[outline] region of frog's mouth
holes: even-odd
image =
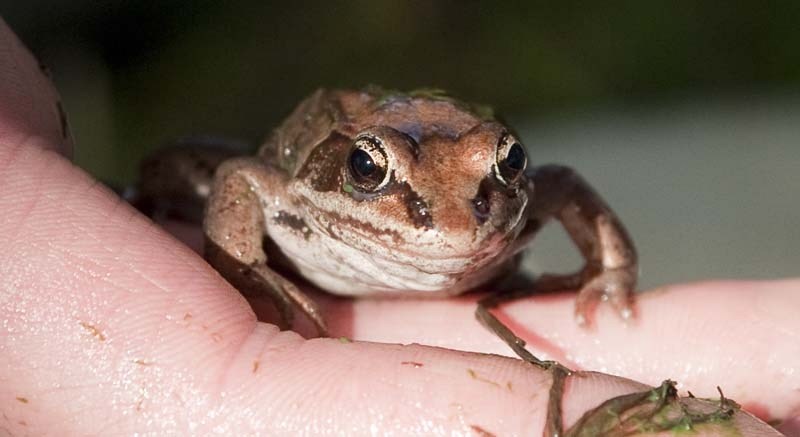
[[[309,224],[314,230],[327,238],[344,244],[355,250],[384,262],[402,264],[413,268],[423,274],[460,275],[483,268],[498,258],[505,259],[506,252],[511,250],[511,242],[518,233],[514,225],[511,232],[504,232],[488,227],[478,229],[470,236],[459,235],[455,238],[433,228],[399,229],[390,227],[380,228],[370,222],[366,222],[334,212],[318,210]],[[454,239],[468,242],[459,247],[454,243]]]
[[[302,234],[306,243],[286,244],[283,249],[303,276],[322,288],[339,294],[356,295],[375,293],[421,292],[427,295],[451,295],[475,288],[497,274],[519,247],[515,242],[520,230],[518,226],[497,228],[489,223],[484,226],[474,228],[471,233],[458,234],[431,227],[417,227],[389,220],[376,222],[374,214],[361,217],[348,211],[325,209],[308,200],[303,206],[304,225]]]
[[[318,256],[295,256],[295,266],[308,278],[322,288],[339,294],[356,295],[379,293],[423,293],[427,295],[453,295],[474,288],[494,276],[498,267],[508,260],[511,246],[505,237],[495,232],[478,250],[466,253],[447,253],[423,250],[421,245],[396,244],[392,239],[398,237],[391,233],[383,234],[385,240],[364,228],[339,223],[325,227],[323,218],[320,222],[308,223],[314,230],[319,245]]]

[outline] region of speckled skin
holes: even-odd
[[[258,156],[228,159],[216,169],[205,212],[206,259],[245,294],[266,294],[279,305],[287,326],[291,324],[292,307],[300,307],[324,333],[326,324],[316,307],[282,272],[293,271],[324,290],[341,295],[412,293],[430,295],[451,295],[470,290],[514,267],[516,257],[548,218],[560,219],[587,261],[584,270],[573,275],[542,278],[554,284],[581,288],[577,312],[585,315],[596,301],[606,295],[626,317],[630,314],[630,293],[635,286],[636,256],[632,243],[618,219],[594,191],[569,168],[557,166],[530,167],[506,181],[499,172],[508,149],[500,145],[516,143],[516,138],[483,107],[466,104],[436,92],[396,93],[372,88],[363,91],[319,90],[303,101],[259,149]],[[363,188],[348,163],[353,149],[365,138],[378,146],[386,177],[378,189]]]

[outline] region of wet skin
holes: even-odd
[[[571,275],[544,275],[530,286],[483,300],[476,316],[527,361],[555,372],[550,411],[551,423],[559,423],[560,382],[570,370],[539,360],[524,349],[524,343],[488,312],[498,303],[538,292],[580,289],[574,313],[581,324],[589,321],[594,304],[607,299],[624,319],[630,317],[637,270],[636,251],[624,227],[604,201],[571,168],[553,165],[535,166],[519,139],[485,108],[464,103],[438,92],[391,92],[373,88],[359,91],[321,89],[305,99],[260,148],[255,157],[231,157],[231,153],[199,149],[165,151],[145,163],[139,190],[139,207],[153,210],[168,202],[189,205],[204,202],[205,259],[247,297],[268,296],[280,311],[282,328],[290,328],[297,308],[313,321],[321,335],[328,333],[326,323],[316,304],[297,287],[291,278],[299,277],[332,294],[355,296],[408,294],[442,296],[464,293],[514,270],[521,254],[544,223],[553,218],[560,221],[585,258],[584,268]]]

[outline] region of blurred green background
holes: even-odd
[[[257,142],[302,98],[318,87],[360,87],[371,82],[393,88],[442,87],[469,100],[492,104],[522,132],[534,162],[555,160],[574,165],[604,194],[630,227],[642,255],[643,285],[712,277],[772,277],[797,275],[800,213],[797,205],[800,127],[800,1],[755,2],[633,1],[607,2],[346,1],[171,1],[3,0],[0,14],[53,72],[77,142],[75,161],[102,180],[123,185],[133,180],[138,159],[168,140],[189,134],[211,134]],[[579,260],[555,229],[538,244],[548,253],[533,268],[544,269],[575,265]]]

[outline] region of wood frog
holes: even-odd
[[[532,158],[513,131],[495,118],[489,107],[465,103],[436,90],[398,92],[372,87],[362,90],[318,90],[302,102],[266,140],[255,156],[237,157],[229,150],[201,145],[164,150],[144,163],[135,204],[151,214],[159,210],[194,209],[194,215],[202,215],[205,238],[205,259],[246,296],[267,296],[277,305],[283,328],[290,328],[297,308],[313,321],[321,335],[328,334],[324,315],[291,279],[299,277],[330,293],[349,296],[382,295],[448,296],[468,292],[516,270],[521,253],[548,219],[559,219],[585,259],[585,267],[572,275],[543,275],[528,287],[490,296],[479,303],[476,316],[528,362],[555,371],[548,422],[557,435],[563,382],[570,371],[558,364],[539,360],[524,348],[525,343],[493,316],[489,309],[501,302],[540,292],[579,289],[575,312],[579,322],[588,322],[595,303],[607,299],[624,319],[632,316],[631,303],[637,275],[637,258],[633,243],[618,218],[595,191],[570,168],[556,165],[535,165],[535,145]]]
[[[231,157],[232,153],[213,148],[173,149],[153,157],[144,164],[136,203],[144,209],[159,204],[205,205],[203,221],[206,260],[245,295],[268,296],[279,308],[284,329],[291,326],[295,308],[308,315],[322,335],[328,333],[325,321],[317,306],[289,278],[288,273],[305,279],[321,289],[337,295],[453,295],[472,290],[516,269],[520,255],[543,224],[553,217],[561,222],[585,258],[585,266],[575,274],[542,276],[528,288],[490,297],[482,302],[478,317],[496,332],[501,328],[486,309],[501,301],[538,292],[579,289],[575,312],[579,322],[587,322],[595,303],[608,299],[624,319],[631,316],[631,298],[638,270],[634,245],[618,218],[595,191],[570,168],[556,165],[535,166],[535,148],[532,160],[514,132],[496,119],[488,107],[461,102],[438,90],[421,90],[404,93],[372,87],[361,90],[319,90],[303,101],[266,140],[254,157]]]
[[[585,258],[585,266],[575,274],[539,276],[530,286],[492,295],[479,302],[476,317],[510,346],[523,360],[553,372],[544,436],[599,435],[600,429],[621,428],[619,417],[628,416],[639,426],[669,406],[684,412],[680,419],[706,421],[730,418],[735,408],[723,398],[717,411],[688,417],[671,380],[649,391],[615,397],[588,412],[564,434],[561,406],[566,378],[572,371],[557,363],[539,360],[525,349],[525,343],[488,311],[498,303],[540,292],[579,289],[575,310],[578,321],[588,323],[595,303],[607,299],[624,319],[632,316],[632,298],[637,276],[637,258],[633,243],[618,218],[595,191],[570,168],[556,165],[534,165],[536,146],[526,149],[512,130],[496,119],[488,107],[465,103],[433,89],[398,93],[373,87],[362,90],[318,90],[300,104],[266,140],[255,156],[241,157],[234,150],[194,139],[181,147],[165,149],[144,162],[133,204],[151,215],[168,214],[202,218],[205,235],[205,259],[247,297],[267,296],[277,305],[283,328],[290,328],[297,308],[313,321],[321,335],[328,334],[325,319],[313,301],[293,282],[299,277],[337,296],[404,295],[447,296],[471,291],[515,271],[521,254],[539,229],[551,218],[560,221]],[[645,416],[629,415],[639,408]]]

